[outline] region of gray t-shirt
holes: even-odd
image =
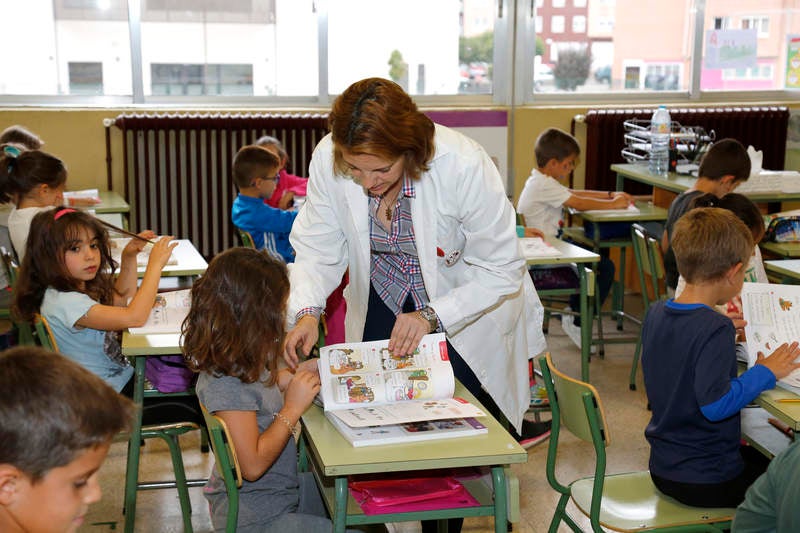
[[[290,437],[281,454],[261,478],[252,482],[244,480],[239,492],[239,505],[238,524],[240,528],[261,524],[267,524],[278,516],[297,511],[299,494],[298,490],[297,453],[295,440]],[[263,432],[273,421],[273,414],[279,412],[283,405],[283,397],[277,386],[267,387],[265,383],[269,374],[265,371],[260,382],[246,384],[237,378],[227,376],[215,377],[207,373],[200,373],[195,389],[200,402],[212,413],[219,411],[255,411],[259,432]],[[203,491],[210,504],[212,521],[216,530],[224,530],[227,513],[227,497],[223,480],[216,467]]]

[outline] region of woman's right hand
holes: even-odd
[[[321,387],[319,374],[313,372],[302,370],[298,370],[288,385],[284,395],[284,405],[286,409],[290,409],[295,418],[299,418],[312,402],[320,390]]]
[[[319,338],[319,330],[318,321],[312,314],[308,314],[302,316],[291,330],[287,333],[284,344],[284,359],[286,363],[291,369],[295,369],[298,365],[299,359],[297,352],[299,348],[304,356],[308,356]]]
[[[162,236],[154,245],[150,252],[148,263],[148,268],[155,267],[160,271],[168,262],[173,250],[177,245],[178,243],[173,236]]]

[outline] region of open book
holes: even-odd
[[[523,238],[519,239],[524,259],[528,259],[542,257],[557,257],[563,255],[561,251],[556,248],[540,237],[534,237],[530,238]]]
[[[119,265],[121,262],[122,251],[131,239],[130,237],[121,237],[117,238],[110,238],[109,243],[112,257]],[[144,247],[142,251],[137,254],[137,267],[145,267],[148,263],[153,245],[148,243]],[[173,252],[167,262],[167,265],[176,265],[178,261]]]
[[[462,398],[453,398],[455,380],[448,356],[445,334],[425,335],[413,355],[399,356],[388,351],[388,340],[359,343],[347,343],[327,346],[320,349],[320,361],[321,395],[327,417],[342,422],[349,428],[366,428],[372,426],[387,426],[426,421],[481,417],[486,415],[482,411]]]
[[[157,294],[154,305],[146,322],[143,326],[134,328],[129,328],[130,333],[135,334],[168,333],[177,333],[181,331],[181,326],[189,311],[191,304],[191,294],[190,289],[181,290],[161,293]]]
[[[744,319],[748,322],[745,328],[748,352],[748,368],[754,365],[759,351],[768,356],[783,343],[800,340],[800,286],[759,283],[744,283],[741,295]],[[800,387],[800,368],[779,381],[794,387]]]

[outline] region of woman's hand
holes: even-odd
[[[412,354],[419,344],[423,336],[429,333],[430,327],[428,321],[421,317],[418,311],[408,313],[403,313],[398,315],[394,326],[392,330],[388,346],[389,352],[399,355],[408,355]]]
[[[121,253],[122,257],[128,257],[135,256],[143,250],[148,243],[145,241],[139,239],[131,238]],[[146,230],[137,234],[141,238],[149,240],[153,239],[157,237],[156,233],[151,230]]]
[[[320,390],[320,379],[318,374],[298,369],[293,378],[289,383],[284,395],[284,408],[290,410],[294,416],[289,417],[293,420],[299,419],[303,412],[306,410]]]
[[[312,314],[308,314],[302,316],[293,329],[287,333],[284,344],[284,359],[289,368],[294,369],[298,367],[299,358],[297,352],[299,348],[304,356],[308,356],[311,350],[316,343],[319,336],[318,321]]]
[[[174,248],[177,246],[178,242],[174,240],[174,236],[163,236],[154,244],[149,256],[148,269],[155,266],[160,271],[168,262]]]
[[[800,344],[796,341],[789,344],[785,343],[778,347],[770,356],[766,357],[762,352],[758,352],[756,364],[761,364],[770,369],[778,380],[786,376],[796,369],[800,367],[800,363],[794,362],[800,355]]]

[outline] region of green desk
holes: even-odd
[[[800,259],[783,259],[781,260],[770,260],[764,261],[765,269],[768,275],[772,275],[780,278],[782,283],[791,284],[800,284]]]
[[[589,303],[589,297],[594,295],[594,279],[592,271],[581,266],[577,268],[579,279],[579,284],[581,328],[581,379],[589,383],[589,364],[591,344],[591,335],[593,319],[592,307]],[[601,258],[598,254],[567,242],[559,240],[549,243],[561,253],[557,256],[546,256],[524,255],[528,266],[562,266],[572,264],[584,265],[597,263]],[[570,295],[576,293],[575,289],[537,289],[537,293],[541,296],[555,296]]]
[[[314,466],[313,471],[334,524],[334,532],[341,533],[349,525],[383,523],[397,521],[420,520],[475,516],[494,516],[495,533],[505,533],[507,529],[508,491],[504,465],[527,462],[527,453],[491,415],[480,420],[488,427],[488,433],[483,435],[401,444],[356,448],[351,446],[328,420],[319,406],[313,404],[302,416],[302,449]],[[348,477],[354,475],[414,471],[462,467],[491,467],[492,487],[479,480],[463,483],[481,505],[473,507],[381,515],[365,515],[348,492]],[[461,384],[456,382],[456,395],[478,404]]]
[[[99,214],[118,213],[129,213],[130,209],[129,205],[121,195],[113,191],[99,191],[100,203],[89,207]]]
[[[779,243],[775,242],[768,242],[762,241],[759,246],[765,255],[783,258],[800,258],[800,242],[783,242]]]
[[[618,330],[623,326],[621,322],[624,315],[624,298],[626,259],[626,248],[632,245],[630,234],[623,237],[604,239],[600,238],[600,223],[623,222],[632,223],[654,221],[664,221],[667,217],[667,209],[653,205],[649,202],[639,201],[635,204],[640,212],[617,210],[596,210],[583,212],[572,209],[568,210],[572,214],[593,225],[594,234],[591,238],[586,235],[583,227],[570,227],[564,229],[563,237],[588,246],[597,253],[603,248],[620,248],[620,262],[618,270],[618,280],[614,282],[613,297],[613,312],[618,315]],[[629,342],[624,339],[615,339],[614,342]],[[600,343],[606,342],[602,339],[602,327]]]
[[[204,274],[208,267],[207,262],[195,247],[189,239],[177,239],[178,245],[173,249],[172,254],[173,262],[164,266],[162,270],[162,277],[195,277]],[[112,256],[118,264],[120,261],[122,249],[129,239],[112,239],[114,246],[112,249]],[[146,270],[146,264],[137,264],[137,273],[139,278],[143,277]]]

